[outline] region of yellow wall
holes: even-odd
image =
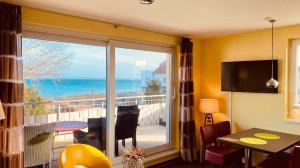
[[[165,44],[176,45],[179,43],[180,38],[173,36],[144,30],[122,26],[115,28],[115,25],[113,24],[82,18],[65,15],[35,9],[26,7],[22,7],[22,20],[24,24],[32,25],[43,26],[56,29],[73,31],[78,32],[91,33],[99,35],[128,39],[159,43]]]
[[[200,98],[219,98],[221,101],[221,110],[223,114],[216,116],[217,120],[225,120],[228,112],[229,93],[221,92],[220,80],[221,78],[220,73],[221,61],[228,61],[251,60],[258,60],[271,59],[271,29],[260,31],[210,39],[201,41],[200,58],[198,61],[199,66],[197,72],[199,72],[200,77],[196,83],[200,83]],[[300,25],[292,26],[275,29],[275,58],[279,60],[279,94],[248,93],[232,93],[232,110],[233,122],[236,130],[246,129],[248,128],[255,127],[300,134],[300,124],[292,123],[288,123],[284,120],[285,108],[285,97],[287,92],[285,88],[287,80],[287,76],[285,75],[287,66],[286,66],[288,46],[288,39],[300,37]]]

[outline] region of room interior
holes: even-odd
[[[4,34],[10,22],[18,22],[8,17],[10,11],[5,8],[9,4],[19,9],[21,31],[11,30],[17,37],[23,37],[22,44],[16,42],[16,53],[5,53],[6,37],[1,35],[2,42],[0,50],[0,114],[0,167],[15,168],[41,166],[69,168],[76,166],[94,167],[126,167],[127,161],[125,156],[131,156],[132,147],[137,147],[136,155],[143,165],[129,167],[209,167],[213,165],[228,167],[224,158],[228,153],[222,153],[222,163],[210,158],[213,154],[206,145],[205,136],[208,126],[217,131],[213,142],[222,149],[230,150],[230,157],[242,162],[229,161],[229,167],[284,167],[295,168],[300,165],[297,160],[300,156],[297,144],[300,139],[300,115],[298,99],[298,56],[300,56],[300,13],[298,9],[300,2],[296,0],[285,1],[281,0],[254,1],[238,0],[227,1],[205,0],[184,2],[177,0],[127,0],[119,1],[75,0],[71,2],[66,0],[39,1],[31,0],[5,0],[0,3],[3,14],[0,21],[0,31]],[[26,77],[15,77],[19,75],[5,75],[16,72],[5,59],[18,61],[22,55],[19,51],[23,51],[23,70],[31,60],[27,58],[38,50],[33,50],[27,55],[24,50],[25,46],[33,44],[32,39],[56,42],[63,42],[52,46],[66,46],[64,53],[83,47],[72,43],[86,45],[87,56],[92,57],[92,52],[97,51],[104,53],[100,59],[85,58],[81,61],[91,62],[101,60],[103,64],[95,64],[95,68],[101,66],[105,78],[103,95],[99,97],[97,89],[91,93],[94,104],[73,102],[69,99],[48,99],[45,106],[33,99],[30,105],[24,101],[10,102],[10,96],[16,94],[23,96],[23,90],[19,88],[11,91],[6,83],[29,84]],[[120,93],[117,78],[127,75],[133,67],[129,66],[118,69],[119,63],[125,62],[129,57],[136,69],[144,69],[138,72],[141,78],[147,74],[145,69],[153,65],[151,74],[161,85],[165,84],[158,93],[132,95]],[[37,165],[31,164],[35,158],[35,151],[27,153],[27,140],[42,148],[40,144],[47,143],[51,144],[43,163]],[[32,111],[37,107],[48,107],[58,116],[27,115],[26,109]],[[258,138],[262,144],[247,146],[241,139],[262,132],[268,138]],[[90,129],[91,118],[105,118],[100,131]],[[80,74],[85,71],[89,74],[97,74],[93,67],[75,67],[73,72]],[[285,139],[280,149],[268,150],[271,143]],[[243,71],[237,72],[231,69],[246,68],[244,84],[232,78],[243,78]],[[26,131],[31,129],[39,140],[24,138]],[[268,88],[266,83],[271,77],[278,81],[278,85]],[[222,139],[219,132],[222,128],[227,129],[227,136],[232,139]],[[267,76],[259,87],[253,87],[261,76]],[[121,111],[129,111],[134,118],[122,117]],[[78,151],[84,154],[77,160],[70,156]],[[91,138],[101,132],[101,144]],[[287,156],[282,159],[273,155],[284,152]],[[89,106],[89,109],[101,109],[95,113],[85,107],[80,111],[81,106]],[[153,55],[142,60],[135,55]],[[227,66],[229,73],[225,76],[226,63],[233,63]],[[41,83],[49,76],[36,79]],[[25,107],[14,111],[9,108],[15,107]],[[230,79],[229,86],[225,88],[226,79]],[[58,121],[64,121],[58,130]],[[231,149],[236,146],[247,150]],[[77,60],[77,55],[73,53],[72,58]],[[72,130],[75,124],[80,129]],[[138,148],[142,149],[144,153],[140,154]],[[44,131],[52,130],[51,135]],[[137,75],[136,71],[128,75]],[[265,64],[258,64],[265,59]],[[164,79],[159,81],[163,73]],[[225,120],[228,125],[222,125]],[[92,148],[86,144],[98,147]],[[87,46],[99,46],[94,48]]]

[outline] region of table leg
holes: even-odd
[[[252,168],[252,153],[251,149],[245,148],[245,168]]]

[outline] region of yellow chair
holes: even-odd
[[[96,148],[89,145],[83,144],[73,144],[64,148],[60,155],[60,168],[73,168],[77,165],[84,166],[88,168],[112,168],[112,166],[108,158],[100,151]]]

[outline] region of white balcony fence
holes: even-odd
[[[25,114],[24,121],[25,125],[31,125],[42,124],[60,121],[86,121],[90,118],[105,117],[106,115],[106,98],[102,98],[100,99],[67,100],[61,101],[55,101],[41,102],[35,103],[29,102],[25,103]],[[134,105],[138,105],[140,110],[139,123],[140,126],[145,126],[158,125],[160,119],[165,122],[166,114],[166,95],[152,95],[150,96],[144,96],[122,97],[116,97],[116,103],[115,114],[116,114],[118,106]],[[44,108],[44,112],[37,114],[32,114],[32,110],[41,106],[45,107]]]

